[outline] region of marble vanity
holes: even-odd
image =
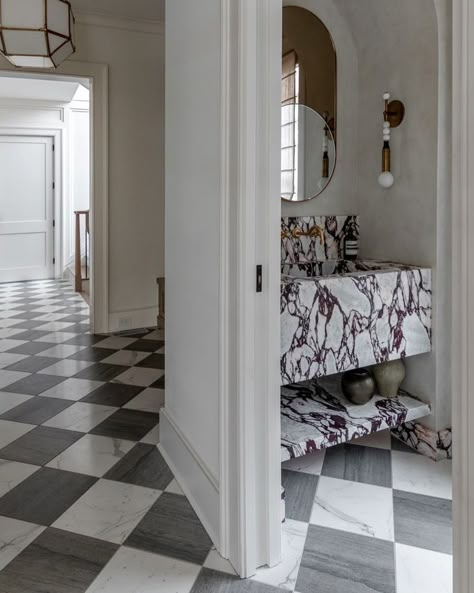
[[[430,414],[430,406],[402,390],[396,399],[377,396],[365,406],[356,406],[347,401],[341,390],[341,372],[429,352],[432,347],[432,278],[430,269],[391,262],[368,260],[347,260],[342,257],[344,237],[350,231],[352,236],[359,233],[358,218],[349,217],[315,217],[282,219],[281,344],[280,370],[281,378],[282,460],[300,456],[382,430],[399,426]]]

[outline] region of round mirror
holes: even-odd
[[[309,200],[319,195],[329,183],[334,173],[336,162],[336,152],[334,138],[331,128],[331,121],[327,121],[318,113],[305,105],[293,103],[282,106],[281,137],[281,195],[282,199],[293,202],[299,202]]]

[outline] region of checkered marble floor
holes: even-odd
[[[283,562],[275,568],[260,570],[253,580],[239,581],[229,564],[219,556],[159,452],[159,409],[164,400],[164,344],[162,332],[151,330],[128,336],[101,336],[89,334],[88,307],[66,282],[45,281],[0,285],[0,593],[276,593],[287,590],[302,593],[451,593],[451,500],[450,461],[436,463],[410,452],[386,433],[284,463],[282,480],[286,490],[286,522],[283,529]]]

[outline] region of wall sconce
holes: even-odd
[[[383,138],[384,142],[382,156],[382,172],[378,179],[379,184],[384,188],[387,189],[393,186],[395,180],[391,171],[391,151],[390,147],[391,129],[399,126],[403,121],[405,113],[405,108],[403,102],[396,100],[390,101],[390,93],[384,93],[383,97],[385,104],[383,130]]]

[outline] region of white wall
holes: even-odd
[[[109,65],[109,304],[110,331],[156,324],[157,294],[156,278],[164,274],[164,35],[127,29],[126,21],[120,28],[77,24],[78,53],[71,59],[86,62],[104,63]],[[132,22],[130,29],[136,26]]]
[[[199,466],[207,468],[211,483],[219,484],[219,397],[220,285],[219,270],[221,178],[221,137],[220,124],[221,102],[221,75],[220,0],[205,0],[195,3],[184,0],[173,0],[167,3],[166,48],[167,60],[166,85],[166,276],[168,300],[166,305],[167,347],[167,389],[165,427],[160,444],[178,471],[182,471],[183,463],[178,459],[179,449],[167,420],[172,419],[179,436],[184,435],[194,452]],[[203,511],[211,530],[219,531],[219,501],[216,507]],[[200,507],[203,502],[202,487],[192,494]],[[196,478],[191,474],[185,477],[190,489],[196,488]]]
[[[450,240],[449,193],[446,189],[446,179],[440,182],[440,169],[449,159],[449,132],[445,132],[440,145],[438,134],[439,124],[450,127],[448,99],[439,103],[439,91],[451,87],[446,55],[443,59],[445,65],[442,79],[439,66],[440,54],[437,14],[433,0],[401,0],[396,3],[361,0],[355,5],[344,0],[334,0],[347,20],[355,38],[359,67],[358,91],[361,108],[358,115],[360,156],[358,160],[358,210],[361,220],[361,255],[365,257],[387,259],[432,267],[434,274],[434,353],[408,359],[407,389],[433,404],[433,415],[428,423],[437,430],[450,426],[449,359],[450,323],[448,314],[450,277],[449,264]],[[381,134],[383,104],[382,93],[389,90],[393,97],[403,100],[407,109],[404,123],[392,132],[392,170],[396,179],[395,185],[388,192],[379,187],[376,181],[380,170],[382,141]],[[449,46],[447,12],[440,15],[445,23],[444,45]]]

